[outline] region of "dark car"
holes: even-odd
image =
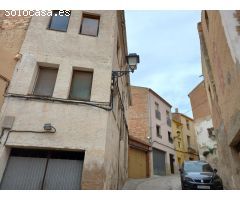
[[[222,190],[223,186],[221,178],[217,175],[217,170],[212,168],[206,161],[184,161],[180,170],[181,181],[182,189],[209,189]]]

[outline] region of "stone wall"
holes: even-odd
[[[5,11],[1,10],[0,11],[0,75],[1,75],[9,80],[11,80],[14,69],[17,62],[14,58],[19,52],[24,39],[26,34],[26,31],[28,27],[31,17],[17,16],[7,16],[5,15]],[[2,78],[0,81],[0,109],[1,107],[4,99],[3,95],[7,85],[6,80],[5,82]]]
[[[235,15],[237,11],[203,11],[202,16],[201,25],[199,25],[199,30],[202,52],[203,71],[210,105],[214,128],[217,134],[218,150],[218,168],[220,176],[222,176],[225,187],[229,189],[240,189],[240,167],[239,150],[237,150],[236,146],[240,141],[240,100],[239,102],[240,94],[239,90],[240,86],[239,45],[236,47],[240,40],[237,34],[236,25],[232,26],[236,21]],[[206,20],[206,16],[208,16],[208,20]]]

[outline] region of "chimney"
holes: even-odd
[[[178,113],[178,108],[175,108],[175,113]]]

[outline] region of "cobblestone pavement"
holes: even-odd
[[[179,190],[181,189],[180,176],[178,173],[177,175],[163,176],[154,176],[150,178],[142,179],[128,179],[122,189],[125,190]]]

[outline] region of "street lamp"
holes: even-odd
[[[140,62],[139,55],[138,55],[135,53],[131,53],[127,56],[126,57],[128,65],[128,69],[130,70],[124,71],[112,71],[112,74],[113,78],[116,77],[117,77],[117,78],[122,76],[125,75],[129,74],[131,71],[133,74],[134,70],[138,69],[137,68],[137,64]]]

